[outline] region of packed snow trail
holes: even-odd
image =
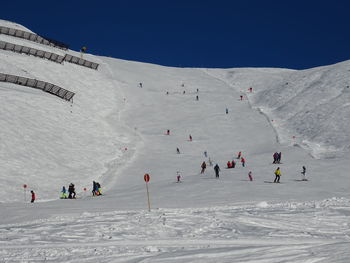
[[[48,219],[16,224],[3,224],[0,228],[0,258],[1,262],[35,261],[58,262],[56,261],[75,262],[98,262],[176,262],[180,260],[186,262],[254,262],[346,262],[350,256],[348,249],[350,242],[350,234],[348,217],[350,212],[350,199],[333,198],[317,202],[295,202],[275,203],[261,202],[253,204],[205,208],[175,209],[158,209],[148,213],[143,210],[99,212],[56,216]]]

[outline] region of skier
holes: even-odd
[[[245,161],[246,163],[245,158],[242,157],[241,159],[242,167],[245,167]]]
[[[96,182],[96,194],[98,195],[102,195],[102,193],[101,186],[99,182]]]
[[[273,164],[276,164],[277,160],[277,156],[278,154],[276,151],[273,155],[273,161],[274,159]]]
[[[243,100],[243,96],[241,94],[240,96],[240,100],[242,101]]]
[[[92,193],[94,197],[96,194],[96,192],[97,186],[95,181],[93,181],[93,184]]]
[[[179,171],[177,171],[177,181],[178,183],[181,182],[181,176]]]
[[[197,94],[196,98],[197,102],[199,100],[199,96]]]
[[[36,201],[36,196],[33,190],[31,190],[31,203],[34,203],[35,199]]]
[[[277,155],[277,163],[280,164],[281,162],[281,153],[280,151]]]
[[[302,176],[302,181],[307,181],[306,176],[306,167],[304,166],[302,166],[303,171],[301,172]]]
[[[226,108],[226,114],[228,114],[228,108]]]
[[[142,88],[143,87],[141,82],[140,84],[139,82],[139,87]]]
[[[196,90],[197,94],[199,91],[198,87]]]
[[[248,176],[250,181],[253,181],[252,173],[253,172],[249,171]]]
[[[204,156],[207,157],[207,151],[204,151]]]
[[[170,130],[168,129],[166,134],[169,135],[170,135]]]
[[[166,95],[169,95],[169,92],[167,90]]]
[[[217,163],[214,167],[214,171],[215,171],[216,178],[219,178],[219,175],[220,169]]]
[[[185,94],[185,91],[183,91],[183,94]]]
[[[279,183],[281,174],[280,168],[278,167],[275,172],[274,175],[275,173],[275,178],[274,183]]]
[[[204,173],[206,168],[206,164],[204,160],[203,163],[201,165],[201,174],[203,174]]]
[[[235,168],[236,163],[233,159],[231,163],[233,169],[234,168]]]
[[[240,159],[241,157],[241,153],[242,155],[241,150],[238,154],[237,159]]]
[[[227,168],[232,168],[232,164],[229,160],[227,163]]]
[[[192,141],[192,137],[193,136],[189,135],[189,141]]]
[[[180,151],[179,148],[176,149],[178,155],[179,153],[180,155]]]
[[[67,199],[67,192],[65,186],[63,186],[61,193],[62,193],[60,198],[63,199]]]
[[[73,183],[72,182],[69,186],[68,191],[69,194],[68,199],[73,199],[71,198],[75,199],[76,197],[75,187]]]
[[[250,87],[249,90],[250,93],[252,93],[252,87]]]

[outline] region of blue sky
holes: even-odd
[[[81,1],[77,0],[47,1],[38,0],[32,1],[21,1],[5,1],[1,3],[0,18],[20,23],[35,32],[68,44],[73,50],[78,50],[83,46],[88,46],[88,53],[170,66],[193,67],[279,67],[301,69],[330,64],[350,59],[350,21],[349,17],[350,1],[340,0],[327,1],[303,0],[244,0],[239,1],[231,0],[186,0],[167,0]]]

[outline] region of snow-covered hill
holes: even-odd
[[[348,225],[349,211],[349,150],[350,142],[348,70],[349,61],[329,66],[300,71],[285,69],[255,68],[223,69],[174,68],[83,54],[85,58],[100,64],[98,71],[68,63],[59,64],[36,57],[0,50],[0,72],[43,80],[75,92],[74,103],[68,102],[44,92],[26,87],[0,82],[0,179],[3,184],[3,194],[0,206],[1,218],[0,261],[41,260],[45,257],[53,261],[77,262],[74,257],[85,255],[83,262],[167,262],[175,261],[194,262],[213,262],[213,257],[220,258],[214,262],[246,261],[251,262],[301,262],[323,260],[327,262],[345,262],[349,255],[345,248],[349,241]],[[17,38],[0,35],[1,40],[61,54],[67,53],[80,56],[76,51],[66,51]],[[282,184],[272,184],[277,165],[272,164],[272,153],[282,151]],[[61,188],[75,182],[79,200],[58,200]],[[152,207],[156,212],[144,212],[147,206],[143,176],[146,172],[151,175],[150,190]],[[23,183],[36,192],[38,199],[35,204],[24,203]],[[239,150],[247,160],[245,168],[238,161],[235,169],[225,169],[226,162],[235,158]],[[101,182],[104,196],[96,198],[89,197],[93,179]],[[266,242],[270,242],[267,250],[272,251],[276,244],[285,244],[275,254],[257,256],[265,247]],[[221,166],[220,178],[216,180],[208,159]],[[308,182],[300,182],[300,172],[303,165],[307,167]],[[26,30],[23,26],[0,20],[0,25]],[[327,256],[327,252],[335,249],[337,243],[339,258]],[[209,166],[204,174],[200,174],[200,165],[205,160]],[[233,252],[244,247],[251,257]],[[302,220],[310,220],[314,214],[314,226],[309,226]],[[247,171],[252,171],[254,180],[248,182]],[[81,237],[81,243],[74,249],[76,237]],[[179,173],[182,183],[175,183]],[[119,257],[108,248],[117,249]],[[321,254],[314,260],[314,250]],[[144,224],[153,225],[149,230],[145,229]],[[132,247],[125,247],[119,242],[125,242]],[[303,251],[303,257],[297,256],[298,251]],[[330,227],[334,234],[326,233]]]

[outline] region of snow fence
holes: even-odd
[[[49,93],[57,96],[68,101],[72,99],[75,94],[75,93],[72,92],[62,88],[56,85],[46,82],[34,79],[27,78],[8,74],[0,73],[0,81],[3,82],[7,82],[15,84],[29,87],[42,90]]]

